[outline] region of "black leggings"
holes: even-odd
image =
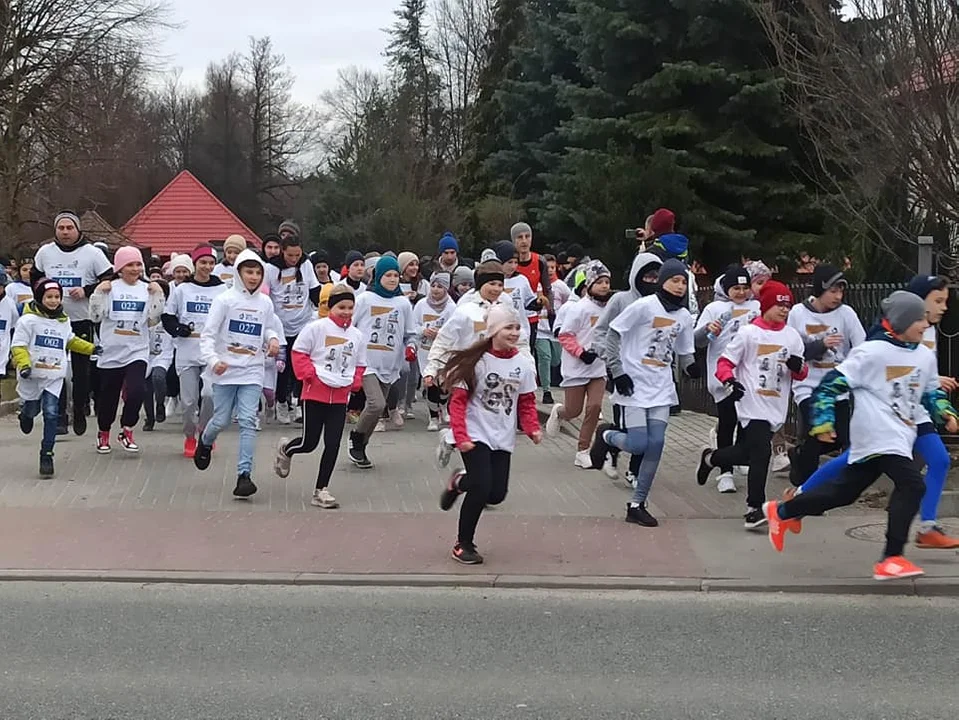
[[[293,397],[299,398],[301,391],[302,385],[293,372],[292,351],[295,342],[298,336],[290,336],[286,338],[287,345],[288,357],[283,372],[278,374],[276,384],[276,401],[280,403],[286,403]]]
[[[798,495],[781,506],[780,515],[783,519],[822,514],[831,509],[852,504],[880,475],[885,474],[893,481],[894,489],[889,502],[885,550],[883,557],[902,555],[908,537],[909,527],[918,512],[926,487],[919,469],[911,459],[900,456],[883,455],[847,465],[840,478]]]
[[[765,501],[765,489],[771,455],[771,441],[773,433],[770,422],[758,420],[747,420],[745,426],[740,425],[736,444],[718,449],[711,454],[710,463],[721,468],[730,467],[737,465],[748,465],[748,489],[746,503],[749,508],[760,509]]]
[[[735,401],[730,398],[726,398],[716,403],[718,420],[717,435],[717,449],[729,447],[734,444],[735,431],[738,424],[738,418]],[[720,466],[721,473],[731,473],[733,470],[733,466]]]
[[[116,419],[122,389],[126,391],[121,421],[123,428],[132,428],[137,424],[145,393],[147,363],[143,361],[136,361],[124,367],[107,369],[99,368],[100,392],[97,408],[98,429],[102,432],[108,432]]]
[[[320,462],[316,484],[316,490],[328,487],[337,459],[341,440],[345,424],[347,406],[343,404],[328,404],[306,399],[303,403],[304,424],[302,436],[294,439],[285,446],[284,451],[288,456],[309,453],[316,449],[322,435],[324,447]]]
[[[473,547],[476,527],[486,505],[498,505],[505,499],[508,491],[511,453],[504,450],[492,450],[483,443],[476,443],[474,449],[462,454],[467,474],[459,480],[459,488],[467,493],[461,506],[459,519],[458,540],[463,545]]]
[[[850,404],[847,399],[835,402],[835,418],[834,425],[837,438],[835,442],[827,443],[809,435],[813,402],[810,397],[799,404],[800,432],[799,437],[803,439],[796,449],[791,460],[790,483],[799,488],[818,469],[820,455],[849,447]]]

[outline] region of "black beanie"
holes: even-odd
[[[502,241],[495,244],[492,248],[499,262],[504,263],[504,264],[517,256],[517,253],[515,247],[511,241]]]
[[[739,265],[730,265],[720,280],[720,285],[724,292],[728,293],[731,288],[737,285],[750,285],[750,281],[748,273],[745,268]]]
[[[835,266],[826,264],[822,264],[815,267],[812,279],[812,295],[817,298],[820,297],[833,286],[840,285],[846,286],[847,282],[843,273]]]
[[[345,257],[344,264],[347,268],[355,262],[364,260],[363,254],[356,250],[350,250]]]

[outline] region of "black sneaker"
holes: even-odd
[[[32,432],[34,425],[34,418],[28,417],[22,412],[19,415],[19,423],[22,434],[29,434]]]
[[[39,473],[41,478],[49,478],[54,476],[54,468],[53,453],[41,451],[39,463]]]
[[[544,391],[542,397],[542,404],[547,405],[554,405],[554,400],[552,396],[550,391]]]
[[[650,514],[644,502],[635,507],[627,503],[626,522],[640,525],[646,527],[657,527],[659,523],[657,519]]]
[[[706,448],[702,450],[700,462],[697,471],[697,481],[698,485],[702,486],[706,484],[710,473],[714,466],[708,463],[707,458],[714,451],[710,448]]]
[[[79,412],[75,412],[73,419],[73,428],[75,436],[80,436],[84,435],[87,429],[87,420],[81,407]]]
[[[789,475],[790,484],[794,487],[801,487],[805,481],[800,475],[797,460],[797,456],[799,448],[798,446],[787,449],[787,456],[790,462]]]
[[[744,517],[744,528],[748,530],[757,529],[767,524],[767,520],[761,508],[750,508]]]
[[[458,483],[461,478],[466,476],[466,471],[463,469],[456,469],[450,476],[448,480],[447,486],[442,493],[440,499],[440,508],[444,511],[448,511],[453,505],[458,497],[463,491],[459,489]]]
[[[233,492],[234,497],[241,498],[247,498],[253,495],[257,492],[257,487],[253,482],[249,474],[244,472],[238,475],[236,487]]]
[[[483,564],[483,558],[477,551],[475,547],[471,545],[467,546],[457,542],[453,547],[451,553],[451,557],[458,562],[469,565],[479,564]]]
[[[603,433],[608,430],[613,429],[613,425],[609,423],[602,423],[597,426],[594,436],[593,444],[590,449],[590,454],[591,464],[594,469],[602,469],[606,459],[607,454],[611,449],[603,438]]]
[[[166,419],[166,416],[164,403],[157,403],[155,414],[156,423],[164,423]]]
[[[211,463],[212,451],[212,446],[205,445],[198,439],[193,459],[196,468],[202,471],[207,469]]]
[[[142,428],[144,432],[149,432],[154,431],[155,427],[154,421],[149,420],[145,420]]]
[[[350,460],[357,468],[364,469],[369,469],[373,467],[372,463],[369,459],[365,452],[366,440],[365,436],[361,433],[355,431],[350,433],[348,455]]]

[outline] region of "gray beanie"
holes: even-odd
[[[515,241],[518,235],[526,233],[532,234],[532,228],[528,223],[524,222],[518,222],[512,226],[510,233],[512,241]]]
[[[899,290],[894,292],[881,302],[883,316],[888,322],[894,333],[901,334],[913,324],[925,318],[926,312],[924,300],[911,292]]]
[[[440,285],[448,290],[451,285],[451,275],[447,272],[438,271],[432,274],[430,278],[430,285],[436,284]]]
[[[465,266],[459,266],[454,271],[452,278],[452,284],[454,288],[461,284],[468,283],[473,286],[474,282],[474,274],[473,270]]]
[[[301,234],[299,225],[291,219],[285,219],[278,227],[277,234],[281,233],[285,230],[290,231],[295,237],[299,238]]]

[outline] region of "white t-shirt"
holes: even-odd
[[[111,291],[104,296],[98,291],[94,293],[94,297],[103,304],[100,333],[102,351],[98,360],[98,368],[103,369],[120,368],[137,361],[149,362],[150,351],[148,319],[151,301],[149,295],[147,283],[141,281],[131,286],[122,280],[116,280],[111,283]]]
[[[45,390],[59,397],[68,367],[68,344],[74,336],[70,322],[27,312],[18,320],[11,346],[26,348],[30,356],[32,372],[29,378],[18,378],[17,391],[21,399],[30,401],[39,399]]]
[[[512,451],[515,446],[519,395],[535,391],[535,372],[526,359],[519,353],[510,358],[501,358],[487,351],[475,366],[476,389],[468,402],[466,414],[467,435],[475,443],[484,443],[492,450]]]
[[[316,309],[310,298],[310,291],[321,285],[315,276],[314,267],[307,261],[299,266],[301,280],[296,282],[297,267],[286,268],[282,270],[271,264],[266,265],[267,277],[271,298],[274,304],[274,309],[283,326],[286,337],[295,337],[310,322],[315,318]]]
[[[401,295],[385,299],[374,292],[369,291],[359,295],[355,301],[353,323],[360,331],[367,342],[367,375],[374,373],[383,384],[391,384],[398,380],[405,361],[405,346],[412,340],[414,331],[412,315],[412,308],[408,299]]]
[[[558,329],[561,333],[567,316],[574,306],[580,302],[581,298],[575,294],[571,293],[566,301],[557,312],[554,319],[553,327],[554,331]]]
[[[34,267],[48,278],[57,280],[63,288],[63,309],[71,321],[90,320],[89,299],[74,300],[70,295],[71,288],[82,288],[93,284],[103,275],[112,269],[112,265],[103,252],[92,244],[84,243],[69,252],[65,252],[53,241],[41,247],[34,258]]]
[[[31,287],[27,284],[19,281],[15,281],[8,284],[5,289],[5,294],[20,308],[34,299]]]
[[[433,328],[439,332],[455,311],[457,306],[448,294],[442,307],[438,310],[431,305],[426,297],[413,307],[413,323],[416,335],[418,365],[421,373],[425,372],[428,363],[429,353],[433,343],[433,339],[424,336],[424,331],[429,328]]]
[[[766,329],[756,324],[749,324],[738,329],[722,355],[736,366],[734,373],[736,378],[745,388],[745,395],[736,405],[740,424],[746,426],[750,420],[761,420],[769,422],[775,432],[782,426],[787,416],[790,393],[793,382],[791,371],[784,364],[791,355],[802,357],[804,343],[798,332],[787,325],[779,330]]]
[[[234,283],[235,275],[235,265],[227,265],[222,262],[216,264],[212,272],[212,276],[217,277],[225,284],[227,288],[232,288]]]
[[[729,300],[717,300],[707,305],[702,311],[697,320],[696,330],[714,321],[720,322],[724,327],[719,335],[708,341],[706,358],[707,387],[716,402],[723,400],[727,391],[715,376],[718,360],[740,328],[747,325],[760,315],[759,301],[750,300],[737,304]],[[803,356],[801,351],[798,355]]]
[[[557,279],[552,282],[551,289],[553,299],[554,313],[554,319],[561,309],[570,298],[572,292],[567,285],[562,281]],[[540,312],[537,333],[537,339],[548,339],[555,342],[556,338],[553,332],[553,327],[549,321],[549,314],[547,309],[543,308]]]
[[[9,361],[12,335],[18,319],[19,315],[15,301],[10,295],[5,295],[0,301],[0,377],[4,374]],[[9,292],[9,286],[7,288]]]
[[[222,284],[206,287],[187,281],[173,288],[164,308],[164,313],[176,316],[181,324],[192,326],[191,336],[172,338],[176,353],[175,361],[177,370],[205,365],[200,355],[199,339],[211,308],[214,299],[228,289],[226,285]]]
[[[504,284],[503,297],[509,296],[521,322],[521,328],[526,338],[530,338],[529,311],[526,310],[527,305],[536,299],[536,294],[532,291],[528,279],[520,273],[516,273],[512,276],[505,279]]]
[[[587,296],[571,306],[565,317],[561,333],[574,335],[577,343],[584,349],[590,349],[592,345],[594,327],[599,320],[604,308]],[[561,355],[561,370],[562,378],[561,387],[573,387],[586,384],[593,379],[606,377],[606,365],[599,357],[588,365],[570,353],[564,348]]]
[[[936,353],[937,351],[937,326],[931,325],[924,331],[921,343],[926,347]],[[8,294],[9,292],[9,285],[8,287]]]
[[[621,336],[621,359],[625,373],[632,379],[634,386],[633,394],[627,398],[614,391],[612,398],[613,403],[628,406],[646,408],[672,406],[678,402],[672,368],[674,357],[678,355],[691,355],[694,351],[692,315],[684,307],[668,313],[656,294],[634,301],[615,318],[609,326]]]
[[[837,368],[846,378],[852,391],[855,407],[850,423],[850,464],[874,455],[893,455],[910,458],[917,433],[917,427],[927,416],[920,411],[922,394],[939,388],[938,370],[934,353],[921,344],[914,349],[903,348],[883,340],[869,340],[854,348],[849,355]]]
[[[803,303],[790,309],[787,324],[797,330],[804,341],[811,340],[824,340],[827,336],[840,334],[844,341],[835,349],[827,349],[821,359],[808,361],[809,373],[805,380],[793,384],[794,401],[798,404],[809,398],[822,379],[831,370],[836,368],[848,355],[851,349],[865,340],[865,332],[854,310],[845,304],[829,312],[819,313],[812,310]]]
[[[148,363],[147,374],[151,373],[156,368],[160,368],[168,370],[173,361],[174,352],[173,339],[164,329],[159,323],[149,328],[150,354]]]
[[[342,329],[327,317],[310,322],[299,334],[291,351],[305,353],[309,355],[317,375],[324,384],[332,388],[348,387],[353,384],[356,368],[366,366],[366,344],[360,330],[353,326]]]

